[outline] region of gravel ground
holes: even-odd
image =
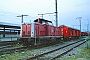
[[[43,53],[52,50],[52,49],[55,49],[68,44],[73,43],[75,41],[67,42],[62,44],[57,44],[53,46],[49,46],[49,47],[43,47],[43,48],[39,48],[39,49],[27,50],[25,52],[19,53],[19,52],[15,52],[16,53],[8,54],[8,55],[7,54],[2,56],[0,56],[0,60],[18,60],[19,59],[21,60],[21,59],[25,59],[29,57],[31,57],[41,53]],[[66,56],[71,55],[71,53],[73,54],[73,53],[76,53],[76,51],[73,52],[73,53],[71,51],[70,54],[68,54]],[[48,60],[48,59],[45,59],[45,60]],[[76,41],[76,40],[75,40]],[[78,52],[77,52],[78,53]],[[65,57],[65,56],[64,56]]]
[[[66,45],[74,42],[75,41],[70,41],[72,42],[67,42],[63,44],[57,44],[53,46],[46,47],[37,49],[31,50],[30,53],[32,56],[37,55],[41,53],[47,52],[54,49],[59,48]]]
[[[57,51],[43,56],[43,57],[37,59],[35,60],[47,59],[45,58],[50,59],[62,53],[63,52],[64,52],[68,50],[72,48],[70,47],[74,47],[81,43],[82,42],[79,42],[73,45],[71,45],[69,46],[64,48]]]
[[[73,49],[73,50],[65,55],[59,58],[57,58],[56,60],[90,60],[90,41],[88,42],[88,49],[86,48],[86,43],[85,43],[79,46],[79,47]],[[84,54],[84,53],[87,53],[87,54]],[[87,51],[87,50],[89,50],[89,51]],[[87,52],[89,52],[87,53]],[[85,50],[86,50],[86,51]],[[89,53],[89,54],[88,54]]]

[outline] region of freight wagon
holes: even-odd
[[[81,36],[88,36],[88,33],[86,32],[81,32]]]
[[[73,28],[63,25],[59,26],[59,27],[61,31],[61,37],[62,35],[64,39],[72,38],[76,38],[80,37],[80,30]]]

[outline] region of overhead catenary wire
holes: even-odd
[[[24,12],[18,13],[20,12],[16,12],[11,10],[12,11],[8,10],[10,11],[6,10],[5,9],[2,5],[2,8],[0,8],[0,16],[7,16],[5,15],[10,16],[16,17],[14,16],[18,15],[22,15],[23,13]],[[30,9],[35,12],[37,12],[29,7],[25,6],[22,8],[29,8],[26,10]],[[29,13],[27,14],[31,17],[29,18],[34,18],[35,20],[36,16],[34,17],[33,15],[29,15]],[[9,2],[13,4],[14,2],[9,0],[5,2]],[[17,5],[21,6],[20,4]],[[17,7],[18,7],[19,6],[17,6]],[[34,15],[35,15],[35,14],[34,13]]]
[[[46,8],[41,11],[40,13],[44,12],[50,9],[54,4],[55,3],[52,4]]]
[[[19,13],[12,12],[10,11],[9,13],[5,12],[3,10],[0,12],[2,16],[8,15],[8,16],[12,15],[10,16],[15,15],[13,16],[18,15],[22,15]],[[44,9],[44,11],[50,9],[51,6],[55,4],[54,3],[52,4],[48,7],[49,8]],[[37,17],[33,17],[31,16],[29,17],[35,18]],[[10,1],[8,2],[12,2],[12,3],[14,2]],[[24,7],[26,7],[25,5]],[[18,5],[19,5],[19,4],[18,3]],[[2,11],[3,11],[3,12],[2,13]],[[35,11],[34,10],[34,12],[35,12]],[[28,13],[28,15],[29,15],[29,14]]]
[[[54,18],[52,17],[50,16],[52,15],[49,15],[52,20],[56,22]]]
[[[0,9],[0,16],[11,16],[16,17],[16,15],[22,15],[19,13],[13,12],[6,10]],[[37,17],[33,16],[29,15],[30,18],[35,18]]]
[[[23,8],[27,8],[33,10],[31,11],[37,12],[35,10],[27,6],[23,6]],[[14,4],[16,3],[13,1],[8,0],[8,2],[10,2]],[[17,5],[19,5],[16,7],[21,6],[22,7],[22,5],[20,3],[20,1]],[[19,0],[17,0],[17,1],[18,1]],[[21,13],[20,12],[20,14],[21,14]]]
[[[45,11],[51,8],[52,5],[53,7],[53,4],[56,4],[53,2],[50,3],[54,3],[51,5],[49,6],[51,7],[49,7],[43,10]],[[71,15],[74,16],[68,12],[67,13],[71,16]],[[58,6],[61,8],[61,6],[59,4]],[[25,5],[24,7],[26,7]],[[62,1],[63,0],[61,0],[61,1]],[[71,9],[70,8],[70,10],[71,10]],[[28,15],[29,15],[29,14],[28,13]]]
[[[61,7],[63,6],[58,4],[58,7],[57,5],[58,9],[61,9],[68,14],[69,14],[69,16],[73,16],[74,13],[74,15],[77,16],[65,3],[61,0],[61,2],[63,2],[64,3],[66,7],[67,8],[68,7],[70,11],[72,11],[73,13],[72,15],[72,13],[68,12],[65,8]],[[53,3],[52,1],[51,3]],[[55,4],[55,3],[54,2],[54,4]],[[73,18],[74,17],[72,17],[72,18]]]
[[[67,9],[68,7],[70,11],[72,11],[73,14],[70,13],[71,12],[68,12],[65,8],[61,7],[63,6],[58,4],[58,7],[57,5],[58,9],[59,9],[59,8],[66,12],[67,13],[71,16],[74,16],[72,15],[74,14],[77,18],[79,16],[75,13],[74,13],[72,9],[71,9],[61,0],[59,0],[63,3],[65,4],[63,5],[65,5]],[[50,1],[52,0],[49,0],[52,4],[53,2]],[[55,4],[56,3],[54,3],[54,4]]]
[[[75,13],[73,11],[70,7],[61,0],[64,4],[66,7],[67,8],[69,8],[70,12],[71,10],[73,14],[77,17],[79,16]]]
[[[70,13],[65,9],[61,6],[60,7],[58,5],[58,9],[59,8],[62,10],[63,10],[64,13],[65,11],[68,16],[71,16],[71,18],[74,18],[72,17],[73,15]]]
[[[62,7],[62,5],[61,6],[58,6],[59,9],[63,10],[63,12],[66,12],[65,15],[66,15],[71,18],[70,18],[75,19],[73,18],[74,15],[72,13],[68,12],[65,8]],[[59,12],[59,15],[60,15],[60,12]],[[75,18],[77,18],[75,17]],[[59,10],[60,11],[60,10]],[[60,16],[59,16],[60,17]],[[71,17],[70,16],[71,16]]]
[[[69,16],[74,16],[72,14],[68,12],[65,8],[61,7],[63,6],[58,4],[57,8],[58,6],[58,8],[63,10],[65,12],[69,14]],[[61,1],[62,1],[63,0],[61,0]],[[54,2],[54,4],[55,4],[55,3]]]

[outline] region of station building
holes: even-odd
[[[20,36],[20,25],[10,23],[0,22],[0,41],[13,41],[18,40],[18,39]]]

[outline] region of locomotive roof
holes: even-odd
[[[52,21],[47,20],[39,18],[39,20],[52,23]],[[33,21],[36,22],[37,22],[38,19],[37,19],[35,20]]]

